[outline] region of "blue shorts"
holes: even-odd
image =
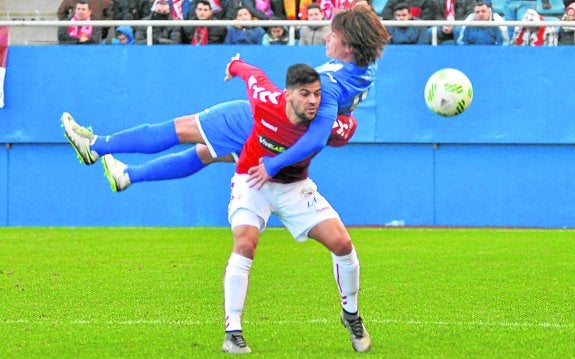
[[[253,116],[249,102],[244,100],[238,100],[221,103],[206,109],[198,114],[197,119],[197,124],[201,134],[213,158],[220,157],[231,154],[237,159],[253,127]]]

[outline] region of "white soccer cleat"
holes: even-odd
[[[90,143],[94,140],[95,136],[90,128],[83,127],[78,124],[68,112],[64,112],[61,117],[61,124],[65,131],[65,136],[74,149],[80,161],[86,165],[90,165],[96,162],[99,157],[98,154],[90,149]]]
[[[228,353],[237,354],[251,353],[251,349],[247,345],[243,336],[242,331],[232,331],[230,332],[226,332],[222,348],[222,352]]]
[[[363,323],[362,318],[358,314],[352,315],[342,311],[341,316],[341,321],[343,325],[347,328],[350,334],[353,349],[358,352],[366,352],[370,350],[371,346],[371,339]]]
[[[110,184],[112,191],[117,192],[123,191],[131,185],[131,182],[129,177],[125,170],[126,170],[127,166],[120,161],[115,159],[112,155],[110,154],[102,156],[102,164],[104,168],[106,178],[107,178]]]

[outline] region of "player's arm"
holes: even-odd
[[[262,70],[239,59],[239,54],[229,62],[226,71],[226,79],[238,76],[245,81],[248,94],[248,97],[250,101],[257,99],[260,93],[265,90],[274,89],[274,90],[278,88],[273,84]],[[274,94],[270,94],[266,93],[266,96],[271,96],[272,98]],[[273,98],[268,99],[274,104]],[[275,96],[279,96],[279,92],[278,94]]]

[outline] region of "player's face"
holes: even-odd
[[[301,122],[305,122],[312,121],[316,116],[319,106],[321,98],[321,86],[319,81],[316,82],[299,86],[294,89],[288,89],[286,92],[286,99],[293,112]]]
[[[348,61],[351,54],[351,48],[344,44],[343,37],[340,33],[333,30],[326,34],[324,38],[326,42],[326,55],[330,58],[338,59],[342,61]]]

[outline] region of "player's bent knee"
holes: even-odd
[[[252,225],[240,225],[233,228],[234,243],[234,247],[233,251],[243,256],[251,259],[254,257],[256,248],[259,240],[259,228]]]
[[[342,237],[342,238],[337,239],[332,245],[330,249],[332,253],[336,255],[341,256],[349,254],[352,252],[353,246],[351,239],[350,239],[348,235],[347,238]]]

